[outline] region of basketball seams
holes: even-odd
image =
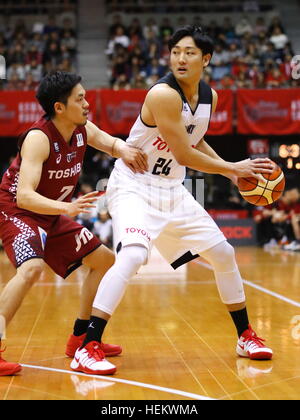
[[[258,181],[252,177],[247,178],[241,178],[238,184],[239,191],[244,199],[250,203],[254,205],[263,205],[271,204],[279,198],[284,190],[285,186],[285,180],[284,175],[280,167],[276,164],[274,171],[266,176],[262,173],[265,183]]]
[[[252,178],[240,178],[247,181],[247,183],[257,186],[259,184],[256,182],[254,182],[250,179]]]
[[[270,204],[268,199],[264,196],[264,194],[266,190],[266,188],[269,182],[269,179],[268,179],[266,184],[265,187],[260,187],[263,188],[264,188],[260,196],[257,201],[256,201],[254,205],[258,205],[260,200],[263,198],[266,199],[267,203]],[[264,179],[266,179],[265,176]]]
[[[282,172],[280,176],[281,178],[277,184],[276,185],[277,188],[281,183],[281,187],[283,188],[282,191],[279,191],[274,189],[272,193],[272,198],[275,202],[281,196],[283,191],[284,191],[285,187],[285,179],[283,175],[283,173]],[[277,196],[278,193],[278,198]]]
[[[268,188],[264,188],[264,192],[265,190],[273,192],[277,192],[279,193],[284,191],[284,189],[282,190],[277,190]],[[246,192],[251,192],[251,190],[240,190],[242,189],[238,190],[241,192],[239,193]],[[258,187],[262,188],[264,187],[260,186]]]
[[[267,198],[263,195],[262,194],[254,205],[268,205],[271,203],[269,203]],[[259,200],[260,202],[263,198],[266,202],[266,204],[259,203]]]
[[[267,182],[266,186],[265,186],[261,195],[261,197],[263,197],[267,199],[267,201],[269,201],[264,195],[264,194],[269,183],[269,179],[268,178]],[[270,204],[272,203],[267,203]],[[265,177],[264,178],[265,180]],[[272,197],[272,194],[271,195]]]
[[[258,183],[256,184],[255,184],[247,179],[248,178],[243,178],[247,180],[247,182],[253,185],[258,186],[261,188],[264,188],[264,192],[266,190],[279,193],[284,191],[284,187],[282,190],[277,190],[276,188],[284,179],[284,177],[282,173],[280,173],[280,174],[276,179],[272,180],[268,180],[267,184],[266,182],[266,187],[264,187]],[[270,182],[271,183],[278,180],[279,180],[274,188],[267,188]],[[242,192],[248,192],[253,190],[249,190],[241,189],[239,187],[239,191]]]
[[[255,203],[254,204],[255,206],[259,204],[259,202],[262,198],[263,196],[262,195],[260,196],[259,197]]]

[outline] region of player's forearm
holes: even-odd
[[[205,140],[201,140],[201,142],[197,145],[196,149],[201,152],[215,159],[223,160],[214,150]]]
[[[211,157],[212,158],[224,161],[215,151],[205,140],[203,140],[197,145],[196,149],[201,152]],[[222,174],[231,180],[235,185],[237,181],[237,176],[232,173],[228,173],[230,174]]]
[[[34,191],[23,191],[17,193],[17,207],[36,213],[46,215],[59,215],[67,213],[67,207],[69,203],[64,202],[50,199],[45,197]]]
[[[191,149],[180,161],[179,163],[192,169],[202,172],[213,174],[218,174],[223,175],[229,177],[234,176],[234,163],[228,162],[220,158],[218,159],[213,157],[208,154],[198,150]]]
[[[102,151],[115,158],[120,158],[121,156],[121,151],[124,146],[125,146],[125,142],[119,138],[115,137],[112,136],[102,131],[101,141],[97,148]]]

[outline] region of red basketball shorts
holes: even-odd
[[[100,240],[87,229],[70,218],[63,216],[46,216],[23,213],[18,210],[7,211],[0,208],[0,236],[6,253],[13,265],[17,268],[27,261],[33,258],[41,258],[52,268],[55,273],[64,278],[77,268],[82,264],[82,259],[101,245]]]

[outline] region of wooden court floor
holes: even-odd
[[[80,284],[84,272],[81,268],[66,280],[62,280],[48,270],[32,289],[7,331],[5,359],[20,362],[24,370],[16,377],[0,377],[0,400],[36,399],[41,400],[189,400],[213,399],[228,400],[300,399],[300,254],[292,254],[277,250],[270,253],[258,248],[236,248],[237,258],[244,279],[251,322],[258,335],[265,338],[274,351],[274,359],[270,361],[251,361],[235,355],[236,333],[229,316],[219,299],[211,268],[204,260],[192,262],[180,273],[164,271],[160,272],[162,266],[156,261],[131,281],[124,298],[106,330],[105,341],[121,344],[124,350],[122,355],[112,359],[118,369],[116,375],[97,377],[75,373],[70,370],[70,360],[64,354],[65,344],[77,313]],[[14,273],[6,257],[0,254],[0,290]]]

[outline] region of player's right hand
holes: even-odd
[[[69,203],[65,203],[67,204],[66,210],[67,208],[66,214],[71,217],[74,217],[81,213],[85,213],[87,214],[91,212],[90,209],[96,207],[95,203],[99,198],[99,191],[94,191],[89,193],[88,193],[80,197],[74,201]]]
[[[271,174],[274,169],[274,163],[270,159],[266,158],[257,158],[252,160],[250,159],[245,159],[245,160],[233,163],[233,172],[236,176],[245,178],[248,177],[253,177],[259,180],[262,180],[261,173]]]
[[[142,173],[142,174],[148,170],[148,165],[147,156],[143,151],[138,148],[132,146],[128,146],[125,142],[120,150],[121,156],[121,157],[126,165],[135,173]]]

